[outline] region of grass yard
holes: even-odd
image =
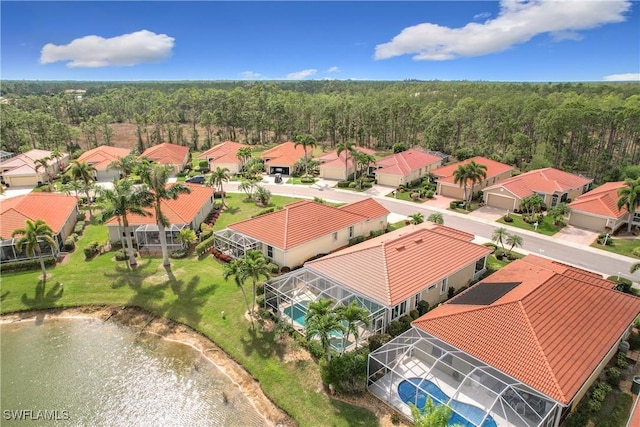
[[[315,177],[313,182],[301,182],[301,177],[296,177],[294,178],[290,178],[285,182],[288,184],[301,185],[310,186],[314,184],[317,180]]]
[[[125,262],[116,262],[111,251],[88,261],[84,259],[83,249],[90,241],[107,241],[107,228],[101,225],[91,225],[86,228],[75,250],[66,263],[48,269],[49,276],[44,287],[39,281],[40,270],[2,274],[2,313],[24,310],[91,305],[137,306],[156,314],[185,324],[199,331],[211,339],[245,367],[260,383],[267,396],[303,426],[378,426],[377,417],[369,411],[334,400],[320,390],[319,365],[313,361],[283,362],[284,347],[276,338],[275,332],[252,331],[244,315],[246,309],[241,292],[232,281],[228,283],[222,279],[223,266],[209,256],[199,260],[194,256],[180,260],[172,259],[171,269],[162,268],[160,257],[142,257],[136,270],[128,269]],[[216,223],[216,229],[248,217],[262,209],[244,201],[244,195],[234,194],[226,198],[228,207]],[[271,204],[281,206],[296,199],[274,196]],[[251,286],[248,282],[245,288],[250,295]],[[227,313],[224,320],[220,315],[223,310]]]
[[[612,239],[613,245],[609,246],[610,245],[605,246],[597,243],[597,239],[591,245],[592,247],[604,250],[610,252],[638,259],[638,258],[632,255],[633,250],[638,247],[640,247],[640,239],[622,239],[613,237]]]
[[[509,223],[505,222],[503,217],[497,220],[497,222],[503,224],[511,226],[518,228],[536,232],[549,236],[551,236],[558,232],[560,228],[553,225],[552,222],[552,218],[546,215],[543,217],[543,221],[539,225],[536,230],[534,226],[531,224],[524,222],[521,215],[511,213],[510,216],[513,220],[513,221]]]
[[[416,203],[423,203],[430,199],[425,198],[411,199],[410,195],[413,191],[410,189],[403,192],[395,191],[396,192],[391,192],[386,195],[386,197],[393,198],[400,200],[408,201]]]

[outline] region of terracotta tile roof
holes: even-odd
[[[81,162],[85,162],[93,166],[97,170],[107,170],[109,165],[113,162],[130,154],[131,150],[126,148],[122,148],[103,145],[85,152],[79,156],[77,160]]]
[[[487,255],[490,251],[487,247],[472,243],[473,235],[456,231],[447,227],[431,223],[424,223],[419,225],[410,225],[392,232],[339,251],[305,264],[308,267],[338,280],[346,286],[372,298],[386,306],[393,306]]]
[[[44,220],[52,229],[55,235],[60,233],[69,216],[76,210],[77,202],[76,197],[55,193],[31,193],[14,197],[4,200],[0,200],[0,236],[6,239],[10,237],[13,230],[20,228],[24,228],[26,218],[34,221],[38,219]],[[51,208],[55,205],[55,209]]]
[[[214,161],[220,163],[239,163],[240,159],[237,157],[237,153],[240,148],[247,147],[249,146],[247,145],[231,141],[226,141],[213,147],[199,155],[197,159],[202,159]]]
[[[388,156],[381,159],[376,162],[376,165],[381,168],[377,169],[376,173],[381,173],[405,176],[410,174],[411,172],[430,165],[440,165],[442,160],[441,158],[431,154],[426,153],[422,151],[414,149],[410,149],[405,151]]]
[[[295,146],[294,142],[289,141],[276,146],[270,149],[265,151],[261,154],[261,158],[264,159],[266,164],[279,165],[293,165],[298,160],[304,157],[304,150],[302,145]],[[307,151],[308,155],[311,155],[313,151],[313,147],[307,147]]]
[[[454,183],[454,179],[453,174],[459,165],[465,165],[473,161],[476,163],[484,165],[487,167],[486,172],[488,179],[498,176],[506,172],[513,170],[513,166],[505,164],[480,156],[475,156],[477,157],[470,158],[463,161],[452,163],[434,170],[431,172],[438,177],[439,182]]]
[[[390,211],[383,206],[372,198],[366,198],[366,199],[341,206],[340,209],[349,212],[371,219],[381,217],[381,216],[390,214]]]
[[[566,172],[552,168],[545,168],[532,171],[504,180],[500,183],[487,187],[486,190],[503,187],[519,198],[524,198],[536,192],[546,194],[552,194],[556,192],[566,192],[570,190],[582,187],[594,181],[588,178]]]
[[[345,168],[345,161],[346,151],[342,151],[338,157],[337,150],[334,150],[316,158],[316,160],[321,161],[321,166],[326,167],[340,167]],[[375,155],[375,151],[364,147],[354,147],[359,152],[371,155]],[[348,167],[353,167],[353,162],[351,156],[348,156],[347,161]]]
[[[413,322],[414,326],[422,329],[566,405],[570,403],[585,382],[640,312],[640,299],[611,289],[611,284],[595,274],[530,255],[510,264],[459,295]],[[489,305],[458,304],[454,301],[479,286],[489,286],[520,281],[518,286]]]
[[[140,156],[161,164],[172,165],[182,165],[186,156],[189,152],[189,147],[174,144],[162,143],[148,148]]]
[[[356,202],[353,213],[348,206],[339,208],[311,201],[301,201],[284,206],[284,209],[249,219],[230,225],[229,228],[239,232],[275,247],[286,250],[301,244],[312,241],[321,237],[374,217],[369,214],[360,213],[362,202]],[[379,203],[371,198],[369,205],[373,212],[373,205]],[[375,208],[376,213],[381,212],[380,208]]]
[[[210,187],[199,185],[185,183],[191,190],[191,194],[182,194],[175,200],[163,200],[161,207],[162,213],[166,216],[170,224],[187,224],[191,222],[206,203],[213,197],[214,189]],[[132,226],[147,224],[156,224],[156,220],[154,207],[144,209],[150,214],[149,216],[133,215],[127,215],[128,222]],[[115,217],[106,222],[107,225],[117,225],[117,219]]]
[[[573,211],[582,212],[606,217],[619,218],[627,213],[626,208],[618,209],[617,204],[618,197],[617,193],[618,189],[624,187],[624,182],[608,182],[580,196],[568,205]]]

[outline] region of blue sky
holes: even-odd
[[[323,79],[398,80],[573,81],[640,80],[640,3],[623,0],[590,1],[504,0],[500,2],[482,1],[341,2],[335,1],[187,2],[153,1],[131,2],[118,1],[106,2],[81,1],[61,2],[1,1],[1,79],[75,80],[198,80]]]

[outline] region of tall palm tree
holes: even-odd
[[[123,226],[129,258],[129,265],[133,267],[137,264],[130,231],[129,227],[128,214],[134,214],[144,216],[150,216],[150,213],[143,208],[152,207],[154,202],[154,195],[144,187],[136,186],[126,179],[119,180],[114,177],[112,189],[100,189],[99,198],[105,202],[105,207],[101,214],[103,222],[114,216],[118,218],[118,224]]]
[[[94,217],[93,216],[91,205],[91,201],[90,190],[94,182],[94,175],[96,172],[96,168],[86,162],[81,162],[77,160],[73,160],[70,164],[67,169],[67,174],[74,180],[79,180],[83,181],[85,194],[87,198],[88,207],[89,207],[90,218]]]
[[[482,182],[486,178],[487,174],[487,166],[482,164],[477,163],[472,159],[466,166],[467,174],[467,178],[470,182],[470,193],[468,203],[473,199],[474,190],[474,186],[478,183]]]
[[[46,157],[34,160],[35,170],[37,173],[39,169],[43,169],[46,182],[46,183],[49,187],[50,191],[51,189],[51,185],[48,172],[49,162],[51,159],[51,157]]]
[[[353,157],[356,151],[356,147],[355,142],[351,141],[344,141],[336,145],[338,158],[342,152],[345,152],[345,180],[348,180],[348,162],[349,156]]]
[[[37,256],[39,260],[42,272],[43,281],[46,281],[46,270],[42,253],[41,243],[47,244],[52,250],[56,250],[58,246],[53,236],[53,231],[49,225],[42,219],[38,219],[34,221],[27,219],[25,223],[25,227],[17,229],[12,232],[12,237],[21,236],[15,244],[16,249],[20,252],[24,252],[27,256],[32,257]]]
[[[241,258],[239,259],[235,259],[228,263],[224,265],[223,277],[226,282],[231,277],[233,277],[235,283],[242,293],[247,307],[247,312],[251,314],[251,309],[249,305],[249,301],[247,297],[246,292],[244,288],[244,284],[247,278],[246,274],[246,270],[243,266],[243,261],[245,261]],[[252,330],[254,327],[253,316],[250,316],[251,320]]]
[[[315,301],[309,303],[307,307],[307,311],[305,317],[305,324],[313,317],[327,314],[331,312],[335,303],[332,299],[320,298]]]
[[[305,175],[309,175],[308,170],[308,166],[307,149],[308,147],[315,148],[317,144],[316,140],[313,136],[309,135],[298,135],[295,137],[294,148],[296,148],[301,145],[304,151],[305,171]]]
[[[444,224],[444,218],[442,214],[443,213],[431,213],[427,218],[428,221],[441,225]]]
[[[143,181],[148,187],[152,194],[161,247],[163,259],[163,266],[168,267],[170,264],[167,247],[165,228],[170,226],[169,221],[163,213],[161,208],[163,200],[177,199],[180,194],[189,194],[191,191],[188,186],[180,183],[175,183],[171,185],[167,185],[172,168],[166,165],[152,164],[150,168],[143,170],[141,177]]]
[[[82,189],[83,191],[84,186],[83,182],[79,180],[70,180],[67,184],[63,184],[61,188],[63,193],[66,195],[74,195],[77,201],[79,200],[79,193]]]
[[[111,162],[107,167],[109,169],[116,170],[120,172],[122,178],[126,178],[135,170],[137,163],[136,157],[130,154],[123,157],[119,157]]]
[[[241,161],[241,166],[240,170],[244,170],[247,163],[251,158],[252,156],[252,148],[250,147],[243,147],[239,148],[236,154],[237,158]]]
[[[640,206],[640,178],[634,179],[629,178],[624,181],[625,186],[618,189],[617,193],[618,195],[617,206],[619,210],[625,207],[629,213],[628,228],[629,233],[631,230],[633,221],[634,213]]]
[[[499,227],[494,230],[492,234],[492,241],[493,241],[500,244],[504,253],[505,249],[504,244],[509,234],[506,228],[502,227]]]
[[[411,224],[420,224],[424,222],[424,216],[423,214],[418,212],[419,213],[415,213],[409,216]]]
[[[507,243],[510,247],[508,254],[509,253],[510,255],[514,247],[521,247],[523,243],[523,241],[522,237],[516,234],[508,234],[506,240],[506,245]]]
[[[218,167],[209,176],[207,183],[208,186],[213,187],[217,189],[221,196],[221,203],[224,207],[224,196],[223,183],[229,181],[230,177],[230,172],[228,168],[222,168]]]
[[[466,205],[468,197],[467,194],[467,183],[469,178],[467,169],[466,165],[458,165],[455,171],[453,172],[454,182],[456,184],[463,188],[464,197],[465,205]]]
[[[343,354],[350,334],[353,334],[355,339],[355,348],[359,347],[358,346],[359,332],[357,322],[361,322],[365,327],[369,327],[370,323],[369,316],[370,314],[368,310],[358,305],[355,300],[346,306],[342,305],[337,308],[336,311],[340,320],[347,322],[346,328],[346,334],[343,334],[342,350]]]
[[[323,315],[312,316],[305,325],[305,333],[308,340],[318,335],[322,346],[326,353],[327,361],[331,361],[331,344],[330,342],[333,332],[338,332],[345,333],[345,329],[337,314],[333,311]]]
[[[244,273],[246,278],[251,278],[253,287],[253,294],[252,305],[250,313],[253,314],[255,309],[257,284],[261,277],[268,279],[270,275],[269,270],[268,262],[264,256],[263,253],[257,250],[250,250],[245,253],[245,257],[241,259],[241,268]]]

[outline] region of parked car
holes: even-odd
[[[185,182],[189,183],[193,183],[204,184],[205,180],[205,176],[203,175],[196,175],[192,177],[186,179]]]

